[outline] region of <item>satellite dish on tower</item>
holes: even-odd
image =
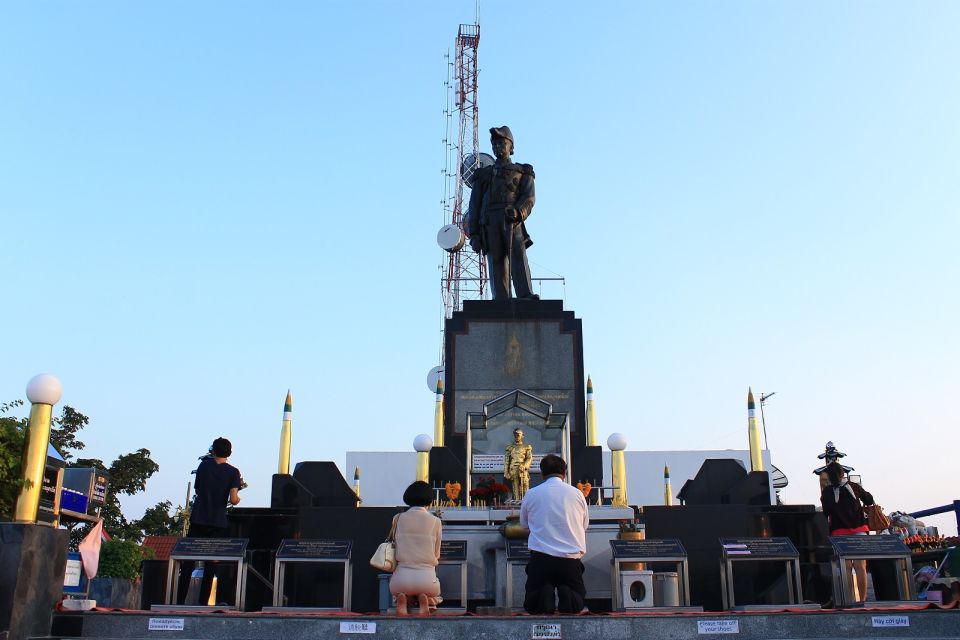
[[[788,478],[780,469],[773,465],[770,474],[770,478],[773,488],[778,490],[788,486]]]
[[[464,157],[460,169],[461,176],[465,184],[472,189],[473,185],[473,176],[477,169],[484,167],[492,166],[495,162],[494,157],[486,153],[481,152],[479,153],[470,153]]]
[[[445,387],[445,365],[439,365],[434,367],[428,372],[427,379],[427,386],[430,392],[435,394],[437,386],[437,380],[444,380],[444,389]]]
[[[441,248],[450,253],[454,253],[458,251],[464,246],[466,239],[464,232],[456,225],[452,224],[447,224],[440,229],[437,236],[437,242]]]

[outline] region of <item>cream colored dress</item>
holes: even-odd
[[[390,590],[392,595],[403,594],[410,596],[422,594],[433,597],[440,596],[440,587],[435,568],[439,561],[441,541],[441,520],[428,512],[424,507],[413,507],[395,517],[396,529],[395,535],[397,567],[390,580]]]

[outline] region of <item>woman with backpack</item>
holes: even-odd
[[[838,462],[833,461],[824,470],[830,482],[821,492],[821,501],[823,512],[827,518],[830,536],[861,535],[868,535],[869,529],[862,507],[874,504],[873,496],[859,485],[848,480],[845,470]],[[848,561],[856,573],[856,594],[851,594],[850,601],[862,601],[866,600],[867,578],[866,560]]]

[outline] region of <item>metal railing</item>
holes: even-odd
[[[929,508],[909,513],[909,515],[914,518],[919,518],[924,516],[935,515],[943,513],[954,512],[957,521],[958,531],[960,531],[960,500],[954,500],[952,504],[949,504],[938,507]]]

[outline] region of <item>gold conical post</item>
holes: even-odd
[[[444,410],[443,383],[441,378],[438,378],[436,390],[436,397],[434,423],[434,446],[440,447],[444,447]]]
[[[592,379],[588,374],[586,409],[586,424],[587,446],[596,446],[597,442],[596,419],[593,392]]]
[[[748,430],[749,450],[751,466],[751,471],[765,471],[762,456],[762,448],[759,429],[755,417],[755,403],[751,388],[748,388],[748,396],[747,400],[748,408]]]
[[[278,468],[278,474],[290,474],[290,465],[292,441],[292,397],[289,389],[285,402],[281,432]]]

